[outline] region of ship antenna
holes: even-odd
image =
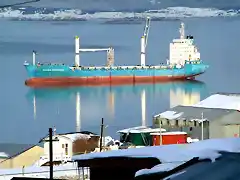
[[[184,39],[185,37],[185,26],[183,22],[181,22],[180,29],[179,28],[180,35],[180,39]]]

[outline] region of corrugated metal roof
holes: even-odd
[[[179,113],[183,112],[182,116],[179,118],[187,119],[185,120],[197,119],[201,119],[202,117],[202,112],[203,114],[203,118],[205,118],[209,121],[210,121],[223,116],[226,115],[230,114],[231,112],[235,112],[235,110],[222,109],[208,108],[199,107],[185,106],[177,106],[171,109],[171,110]]]
[[[229,114],[233,112],[236,112],[236,110],[223,109],[207,108],[200,107],[184,106],[177,106],[175,107],[170,109],[169,112],[175,113],[173,114],[168,116],[166,112],[159,114],[162,117],[168,119],[182,119],[187,120],[202,119],[202,112],[203,114],[203,118],[208,120],[209,121],[214,120],[218,118]]]

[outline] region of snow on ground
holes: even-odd
[[[0,180],[9,180],[16,176],[21,177],[25,176],[26,177],[37,177],[42,178],[40,177],[49,178],[49,167],[45,167],[31,166],[32,167],[27,167],[23,169],[22,168],[14,169],[0,169]],[[56,166],[54,166],[54,177],[71,176],[78,176],[78,172],[77,165],[76,163],[67,163],[67,164]],[[24,171],[24,176],[23,174]]]

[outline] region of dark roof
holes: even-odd
[[[10,157],[16,156],[17,155],[33,147],[34,146],[36,145],[30,144],[22,144],[6,143],[0,143],[0,152],[4,152]]]
[[[142,180],[154,180],[166,178],[164,179],[169,180],[167,179],[176,180],[202,180],[206,179],[215,180],[238,180],[239,178],[240,173],[239,169],[240,163],[240,153],[221,152],[222,156],[214,161],[216,162],[212,162],[209,160],[191,160],[180,166],[167,172],[167,171],[163,172],[159,172],[152,174],[141,176],[135,179]],[[192,161],[191,163],[189,162]]]
[[[88,167],[90,168],[91,180],[121,180],[134,180],[135,174],[138,171],[145,168],[151,168],[156,165],[160,163],[160,162],[157,158],[151,157],[147,158],[137,157],[113,157],[109,156],[111,157],[102,158],[98,158],[83,160],[79,160],[78,163],[78,167]]]
[[[228,179],[235,180],[239,180],[240,174],[239,168],[240,166],[240,153],[224,153],[224,151],[222,157],[217,160],[213,163],[209,161],[203,161],[195,164],[183,170],[187,171],[186,172],[172,178],[172,180],[193,180],[191,179],[198,180],[208,179],[215,180],[230,180]]]

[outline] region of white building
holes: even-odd
[[[96,144],[98,145],[99,136],[89,132],[85,132],[79,133],[80,132],[76,133],[58,134],[56,134],[52,137],[53,141],[53,161],[59,163],[71,161],[72,155],[80,153],[85,153],[83,152],[75,152],[79,149],[76,142],[81,141],[83,145],[79,148],[84,149],[84,145],[89,144]],[[40,141],[44,143],[44,154],[40,159],[40,160],[36,162],[36,165],[41,166],[49,162],[49,137],[45,137]],[[88,149],[88,147],[86,147],[86,152]]]

